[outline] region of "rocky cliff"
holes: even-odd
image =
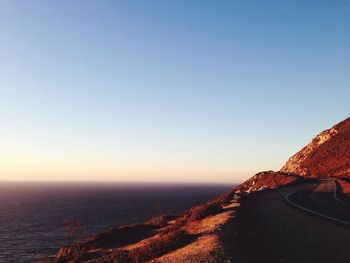
[[[297,153],[290,158],[285,165],[281,168],[281,172],[288,172],[310,177],[318,177],[323,178],[336,176],[339,177],[350,177],[350,118],[348,118],[329,129],[322,132],[315,137],[310,143]]]

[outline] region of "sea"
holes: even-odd
[[[143,222],[152,217],[162,214],[177,214],[193,206],[207,201],[234,188],[233,184],[200,184],[130,183],[57,183],[37,182],[33,183],[25,182],[0,182],[0,262],[38,262],[40,258],[49,257],[56,254],[59,247],[66,244],[64,225],[64,220],[73,220],[81,225],[85,236],[100,232],[112,227],[123,225]]]

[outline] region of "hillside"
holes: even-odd
[[[112,228],[66,247],[62,247],[53,261],[58,262],[184,262],[233,262],[235,258],[239,262],[284,262],[275,256],[286,248],[281,231],[287,231],[288,236],[294,235],[295,240],[299,240],[299,227],[313,225],[314,219],[299,213],[287,206],[282,197],[292,189],[308,189],[323,180],[316,180],[322,178],[334,178],[338,191],[337,196],[347,199],[350,193],[350,118],[349,118],[316,136],[307,146],[290,158],[280,172],[268,171],[258,173],[248,180],[225,194],[204,204],[193,207],[179,215],[168,215],[155,218],[142,224]],[[270,246],[269,236],[271,232],[275,232],[276,240],[281,240],[270,247],[282,246],[280,251],[264,251],[263,246]],[[334,235],[334,231],[338,231],[338,227],[326,225],[324,229]],[[295,221],[294,230],[287,230],[290,223],[289,217],[295,217]],[[312,233],[316,237],[311,239],[316,240],[323,234],[316,229]],[[289,257],[298,256],[293,250],[288,250]],[[282,221],[286,224],[279,230],[275,227]],[[260,223],[262,227],[257,227],[257,222],[262,218],[268,218]],[[320,249],[318,242],[312,241],[315,249]],[[301,250],[300,254],[304,261],[308,259]],[[269,224],[273,227],[270,231],[263,229]],[[252,239],[252,234],[261,232],[261,236],[256,236]],[[330,198],[334,197],[333,188],[330,193]],[[302,229],[302,236],[308,230]],[[296,242],[287,247],[292,248]],[[346,234],[343,240],[348,240]]]
[[[273,189],[303,181],[302,178],[290,173],[267,171],[259,173],[231,191],[204,204],[193,207],[181,214],[176,216],[167,215],[155,218],[142,224],[124,226],[117,228],[112,228],[92,236],[86,240],[60,249],[53,262],[149,262],[203,262],[204,257],[206,262],[229,262],[230,257],[225,251],[226,243],[228,239],[232,241],[233,236],[227,236],[227,231],[222,231],[226,228],[234,228],[239,232],[239,219],[241,200],[250,194]]]
[[[179,215],[175,216],[167,215],[155,218],[142,224],[130,225],[109,229],[104,232],[96,234],[81,242],[60,249],[54,261],[55,262],[124,262],[201,262],[204,257],[206,262],[226,262],[225,247],[224,242],[228,238],[223,229],[228,226],[238,228],[238,222],[236,218],[239,213],[241,199],[250,194],[295,183],[303,179],[295,175],[279,172],[268,171],[259,173],[231,191],[204,204],[193,207]]]
[[[291,157],[281,169],[282,172],[288,172],[298,174],[304,176],[316,178],[324,178],[336,176],[337,177],[350,177],[350,118],[348,118],[329,129],[326,130],[317,135],[308,145]]]

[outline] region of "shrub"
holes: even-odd
[[[163,215],[159,216],[152,218],[148,221],[147,220],[147,224],[152,225],[159,227],[162,227],[167,225],[170,220],[174,220],[176,217],[172,215]]]

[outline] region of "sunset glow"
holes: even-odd
[[[350,35],[348,31],[348,10],[332,2],[313,2],[302,6],[292,1],[283,4],[275,1],[244,3],[239,1],[213,2],[159,2],[139,1],[135,2],[93,1],[86,5],[84,1],[1,1],[0,21],[1,52],[0,69],[0,180],[97,181],[241,182],[259,171],[280,168],[289,156],[307,142],[315,133],[348,116],[350,92]]]

